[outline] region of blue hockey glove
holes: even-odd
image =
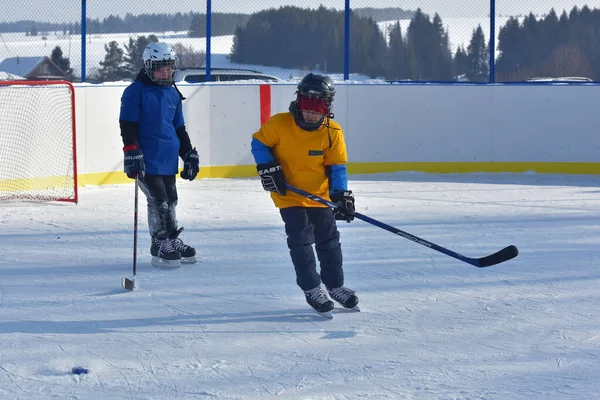
[[[344,191],[336,191],[330,195],[331,201],[339,205],[339,207],[333,209],[334,218],[337,220],[344,220],[349,223],[354,220],[355,206],[355,199],[351,190]]]

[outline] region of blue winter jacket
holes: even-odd
[[[138,123],[138,134],[139,148],[143,154],[147,174],[154,175],[175,175],[178,171],[178,159],[180,148],[180,140],[175,130],[184,126],[181,95],[174,86],[161,86],[152,84],[140,74],[133,83],[126,88],[121,98],[120,121]]]

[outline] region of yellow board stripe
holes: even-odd
[[[551,162],[547,163],[523,162],[412,162],[400,163],[391,162],[387,163],[348,163],[348,174],[364,174],[387,173],[405,171],[446,174],[453,173],[512,173],[534,172],[544,174],[600,174],[600,163]],[[248,178],[257,176],[255,165],[243,165],[239,166],[201,166],[199,178]],[[105,185],[126,183],[131,182],[123,172],[109,172],[107,173],[100,173],[82,174],[78,176],[79,185]]]
[[[550,174],[600,174],[600,163],[553,162],[439,162],[407,162],[405,163],[348,163],[348,170],[349,174],[366,174],[388,172],[407,171],[411,171],[431,173],[498,173],[502,172],[507,173],[515,173],[532,172]]]
[[[0,192],[10,192],[33,191],[43,191],[62,188],[66,189],[73,188],[74,183],[72,177],[60,176],[48,176],[46,177],[31,177],[27,178],[5,179],[0,180]]]

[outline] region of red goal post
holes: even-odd
[[[66,201],[78,203],[75,111],[75,93],[73,85],[66,81],[37,81],[18,80],[0,82],[0,201]]]

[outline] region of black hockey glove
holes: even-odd
[[[257,170],[260,177],[263,188],[266,191],[272,192],[276,192],[280,195],[284,196],[287,190],[286,185],[285,187],[286,182],[281,165],[274,162],[266,164],[261,164],[257,165]]]
[[[143,154],[137,147],[136,145],[130,145],[123,148],[124,152],[124,171],[130,179],[135,179],[137,175],[141,179],[143,179],[145,174],[145,166]]]
[[[180,177],[188,180],[193,181],[196,177],[199,172],[199,157],[198,153],[195,148],[186,153],[183,157],[184,166],[182,172],[180,173]]]
[[[334,218],[337,220],[344,220],[349,223],[354,220],[355,206],[355,199],[351,190],[344,191],[337,191],[330,195],[331,201],[339,205],[339,207],[333,209]]]

